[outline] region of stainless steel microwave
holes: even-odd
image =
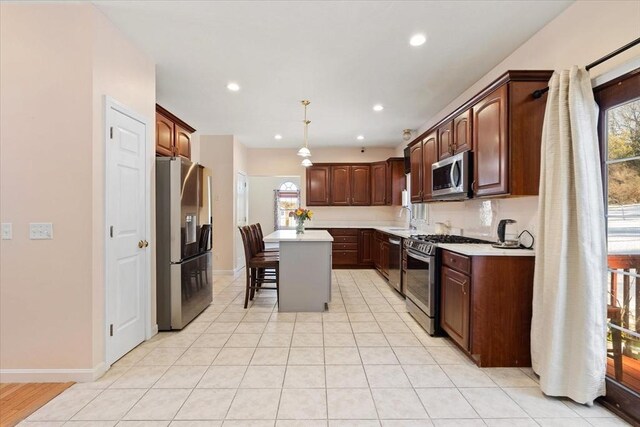
[[[432,165],[432,196],[434,199],[451,200],[460,200],[470,198],[470,182],[472,171],[471,153],[466,151],[442,160]]]

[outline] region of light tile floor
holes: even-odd
[[[530,369],[506,368],[480,369],[475,366],[446,339],[430,337],[406,312],[404,302],[373,270],[336,270],[333,274],[333,299],[326,313],[278,313],[273,291],[261,291],[248,310],[243,309],[244,276],[216,277],[214,285],[214,303],[181,332],[160,333],[123,357],[99,381],[75,385],[33,414],[22,424],[28,427],[67,425],[76,426],[276,426],[358,426],[613,426],[627,424],[600,406],[587,407],[565,400],[543,396]]]

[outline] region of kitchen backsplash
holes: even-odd
[[[412,205],[413,217],[412,224],[417,227],[419,231],[429,234],[435,232],[436,222],[443,222],[451,226],[451,234],[460,234],[492,240],[497,240],[497,224],[502,219],[514,219],[517,223],[508,227],[509,234],[526,230],[536,235],[538,201],[538,196],[483,200],[479,199],[457,202],[448,202]],[[407,225],[403,215],[403,219],[398,221],[396,225]]]
[[[314,227],[324,227],[355,226],[394,225],[397,219],[397,211],[401,208],[388,206],[362,206],[340,207],[323,207],[319,206],[315,207],[308,207],[315,213],[309,226]]]

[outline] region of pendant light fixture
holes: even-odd
[[[300,101],[304,107],[304,146],[299,149],[297,153],[298,156],[304,157],[302,162],[302,166],[307,167],[313,165],[310,159],[307,158],[311,156],[311,152],[308,148],[308,126],[311,122],[307,118],[307,107],[311,102],[307,100]]]

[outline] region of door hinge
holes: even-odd
[[[113,139],[113,127],[110,127],[110,139]]]
[[[110,324],[110,336],[113,336],[113,324]]]
[[[110,237],[113,238],[114,226],[110,226]]]

